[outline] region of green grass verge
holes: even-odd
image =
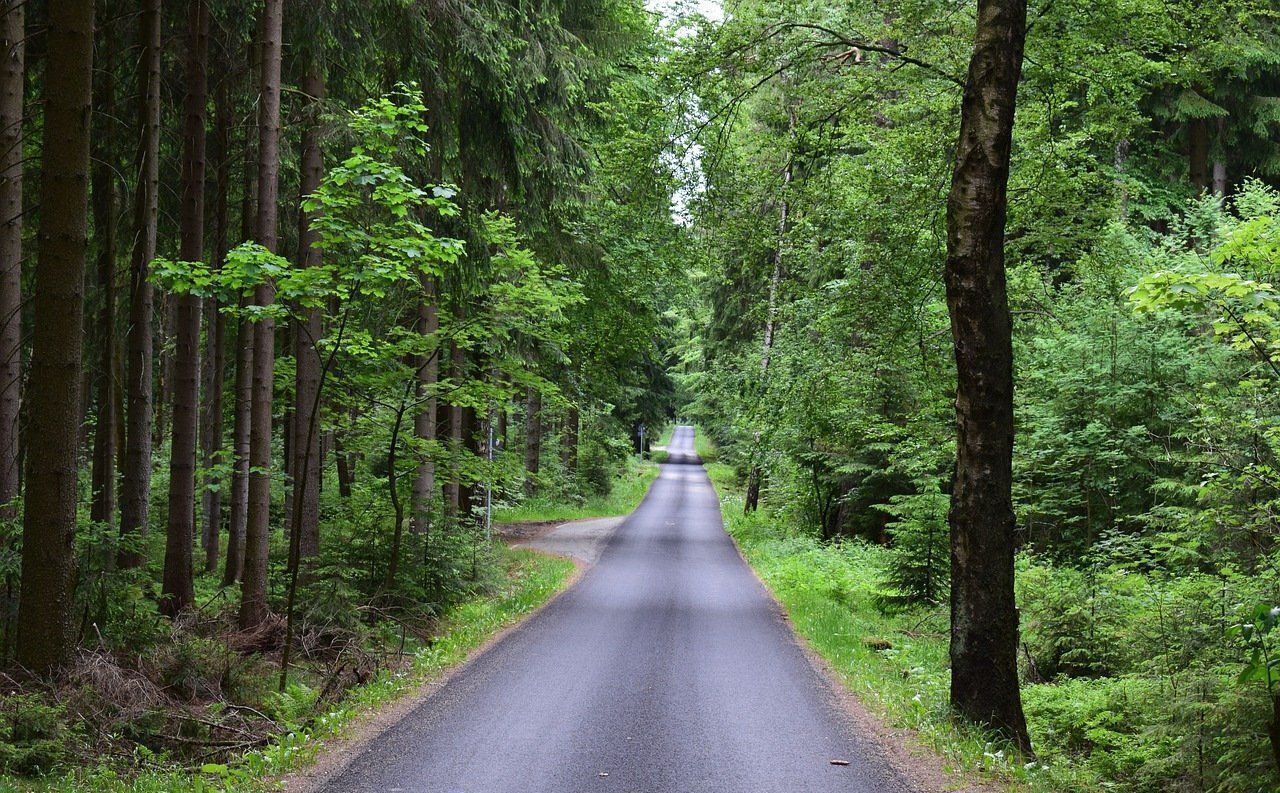
[[[591,496],[579,503],[567,502],[550,497],[533,497],[513,506],[497,508],[494,513],[495,522],[504,523],[559,522],[591,518],[619,516],[628,514],[638,506],[658,473],[658,465],[650,461],[641,461],[633,456],[628,458],[625,469],[614,482],[608,496]]]
[[[788,533],[774,517],[763,511],[744,516],[740,486],[731,467],[719,462],[706,466],[721,498],[726,527],[746,558],[790,616],[794,629],[828,662],[842,683],[889,726],[915,730],[943,759],[949,770],[982,771],[1014,791],[1096,791],[1095,781],[1068,766],[1026,765],[978,730],[956,724],[949,716],[948,617],[945,607],[886,614],[876,607],[875,598],[884,564],[884,549],[863,543],[823,544],[815,538]]]
[[[719,454],[718,449],[714,441],[706,431],[700,427],[696,427],[694,441],[695,453],[706,463],[711,463],[719,460]]]
[[[198,769],[147,772],[129,779],[110,769],[80,770],[54,779],[24,780],[0,778],[0,793],[191,793],[221,792],[250,793],[279,787],[279,776],[312,763],[327,739],[338,737],[356,720],[373,713],[458,664],[499,631],[519,621],[562,589],[574,568],[573,562],[532,552],[499,547],[496,551],[504,556],[509,574],[498,590],[455,607],[444,620],[442,630],[431,645],[417,650],[410,665],[401,671],[384,673],[350,693],[344,700],[315,718],[307,729],[289,733],[267,747],[227,764],[210,764]]]

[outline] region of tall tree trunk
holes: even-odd
[[[951,705],[959,715],[998,730],[1026,752],[1031,750],[1020,698],[1017,663],[1018,617],[1014,599],[1014,518],[1011,493],[1013,435],[1012,326],[1006,291],[1004,244],[1011,143],[1026,28],[1026,0],[979,0],[975,43],[963,99],[960,132],[947,208],[948,250],[945,277],[957,367],[957,461],[950,509],[952,585],[951,600]]]
[[[131,267],[131,298],[128,335],[126,462],[122,478],[120,502],[120,532],[129,547],[122,548],[118,558],[121,567],[137,567],[144,559],[138,547],[148,528],[152,460],[153,402],[153,291],[148,271],[156,251],[158,212],[161,66],[161,0],[144,0],[138,31],[142,46],[140,66],[139,118],[141,131],[138,153],[138,179],[135,197],[135,236]]]
[[[94,18],[93,0],[50,0],[48,7],[48,63],[45,74],[44,134],[40,198],[41,216],[33,302],[34,330],[29,392],[29,431],[36,440],[28,451],[18,623],[17,662],[40,674],[69,661],[75,639],[72,624],[75,532],[77,500],[77,445],[80,414],[78,401],[82,374],[82,325],[88,220],[88,196]]]
[[[542,438],[543,431],[541,414],[542,410],[541,394],[534,387],[527,390],[525,425],[525,449],[526,493],[531,496],[536,492],[537,484],[537,477],[540,471]]]
[[[274,381],[274,321],[268,317],[258,321],[254,331],[252,404],[250,427],[248,517],[246,528],[246,545],[239,624],[243,628],[257,627],[268,614],[267,589],[270,501],[273,387]],[[283,0],[265,0],[262,20],[259,124],[257,242],[274,253],[278,244],[277,233],[282,35],[283,25]],[[254,298],[255,305],[266,307],[274,302],[275,285],[268,283],[256,288]]]
[[[578,465],[580,418],[580,411],[576,406],[570,408],[567,414],[564,426],[562,449],[562,464],[566,472],[571,478],[576,476]]]
[[[172,398],[172,433],[167,531],[161,607],[168,616],[175,616],[194,604],[193,565],[193,544],[195,532],[196,461],[199,415],[201,301],[198,295],[176,295],[174,336]],[[189,7],[181,202],[180,257],[185,261],[200,261],[204,256],[204,207],[206,163],[207,67],[209,11],[205,0],[191,0]]]
[[[463,409],[461,405],[449,404],[447,410],[447,438],[451,460],[448,478],[442,488],[444,508],[450,517],[456,520],[460,515],[461,500],[460,487],[460,460],[463,453]],[[449,342],[450,356],[450,378],[455,389],[461,381],[463,366],[465,362],[464,351],[455,339]]]
[[[0,10],[0,54],[3,58],[0,68],[0,516],[13,517],[17,514],[16,501],[19,491],[19,418],[21,401],[21,309],[23,178],[22,146],[25,62],[25,0],[4,0]]]
[[[218,477],[212,473],[222,460],[223,432],[223,404],[226,322],[216,298],[207,298],[204,305],[206,345],[202,361],[201,387],[202,397],[201,436],[201,454],[206,476],[201,499],[203,519],[202,543],[205,553],[205,568],[208,573],[216,570],[219,552],[219,538],[222,522],[222,487],[216,486]],[[227,87],[227,79],[219,79],[215,95],[215,166],[213,267],[222,268],[228,249],[228,205],[230,170],[230,138],[232,119]],[[219,55],[218,62],[224,74],[226,70],[225,55]]]
[[[298,493],[294,500],[298,511],[293,521],[298,525],[297,549],[298,559],[314,557],[319,551],[319,502],[321,473],[319,416],[321,379],[321,360],[316,344],[322,333],[320,309],[302,309],[302,319],[294,334],[296,365],[294,420],[294,438],[291,447],[294,457],[292,472]],[[320,106],[324,97],[324,83],[318,59],[312,57],[300,87],[309,105],[309,121],[303,133],[301,161],[300,192],[304,200],[320,187],[324,171],[323,155],[320,143]],[[299,266],[305,268],[321,265],[321,250],[316,246],[317,234],[312,227],[312,214],[299,208]]]
[[[1226,162],[1220,156],[1214,158],[1212,165],[1212,192],[1221,197],[1225,197],[1229,188],[1229,180]],[[1226,124],[1224,118],[1219,118],[1216,125],[1217,147],[1220,151],[1225,145]]]
[[[1203,192],[1209,189],[1211,185],[1210,165],[1209,154],[1210,146],[1208,122],[1204,119],[1193,119],[1187,122],[1189,177],[1191,182],[1197,193]]]
[[[100,303],[97,324],[100,347],[99,352],[96,399],[97,415],[92,458],[91,489],[92,494],[90,517],[93,522],[113,528],[115,515],[117,404],[115,375],[116,313],[117,194],[111,149],[116,139],[115,66],[116,37],[106,32],[101,38],[105,39],[104,66],[99,69],[94,101],[95,119],[100,122],[92,166],[92,203],[94,235],[97,248],[97,280]],[[102,560],[105,568],[115,564],[114,553],[111,558]]]
[[[783,173],[782,199],[780,203],[776,239],[772,259],[772,269],[769,282],[766,321],[762,343],[761,376],[761,389],[766,391],[776,330],[778,297],[785,262],[784,250],[790,210],[789,190],[794,174],[794,161],[789,157]],[[763,470],[758,461],[754,460],[749,472],[744,504],[744,513],[751,513],[758,509],[759,499],[763,478]],[[794,109],[789,109],[788,141],[794,140],[796,117]],[[753,458],[759,454],[759,433],[757,433],[752,452]]]
[[[352,487],[354,483],[354,474],[351,457],[344,447],[342,432],[335,432],[333,441],[339,492],[340,497],[345,500],[350,499],[352,494]]]
[[[415,415],[414,430],[416,438],[427,443],[435,442],[437,433],[437,398],[435,394],[439,371],[439,348],[435,348],[418,362],[419,387],[417,397],[423,408]],[[418,463],[413,484],[411,529],[415,534],[426,535],[430,527],[431,511],[436,489],[435,462],[429,457],[422,457]],[[423,274],[420,279],[423,293],[418,312],[417,331],[424,336],[433,338],[437,335],[439,324],[436,279]]]
[[[248,514],[248,487],[254,339],[254,324],[246,320],[240,320],[237,329],[235,375],[234,379],[233,466],[230,492],[231,498],[228,531],[228,547],[222,584],[229,586],[242,579]],[[257,190],[255,125],[245,131],[242,171],[242,198],[240,214],[240,239],[244,241],[253,238],[257,212]],[[249,48],[254,75],[261,60],[261,49],[256,43]]]
[[[237,331],[234,391],[233,466],[231,485],[231,505],[229,517],[227,547],[223,579],[223,586],[229,586],[241,580],[243,574],[248,506],[249,436],[252,400],[252,380],[254,341],[254,324],[246,320],[240,320]]]

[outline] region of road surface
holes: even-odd
[[[892,793],[907,789],[877,756],[871,741],[860,740],[840,712],[825,681],[810,665],[775,606],[723,531],[717,496],[693,450],[693,428],[676,428],[669,459],[642,504],[614,533],[597,562],[575,586],[473,662],[395,726],[377,738],[323,789],[332,793],[412,791],[416,793]]]

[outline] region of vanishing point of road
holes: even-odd
[[[826,681],[810,664],[780,612],[724,533],[716,494],[693,449],[693,428],[677,427],[669,447],[670,458],[639,508],[615,531],[598,560],[573,587],[472,662],[361,753],[323,790],[333,793],[595,793],[896,793],[907,789],[843,715]]]

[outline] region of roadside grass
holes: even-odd
[[[694,445],[696,454],[702,459],[704,463],[713,463],[719,459],[718,449],[713,439],[700,427],[695,427]]]
[[[885,549],[860,542],[825,544],[816,538],[790,533],[765,509],[744,516],[740,484],[731,466],[714,462],[706,466],[721,498],[725,525],[746,558],[788,613],[794,629],[830,666],[843,684],[874,714],[891,727],[911,729],[943,759],[948,771],[980,771],[1011,791],[1099,791],[1097,777],[1069,764],[1025,763],[977,729],[955,723],[949,716],[948,614],[945,607],[886,612],[877,607],[876,596],[885,562]]]
[[[516,505],[498,507],[494,513],[494,521],[498,523],[540,523],[626,515],[638,506],[658,473],[657,463],[630,456],[623,471],[614,481],[607,496],[590,496],[576,503],[552,496],[541,496],[528,499]]]
[[[427,644],[406,647],[413,660],[399,671],[384,671],[329,708],[281,736],[266,747],[224,764],[209,764],[193,769],[145,771],[137,776],[126,776],[111,768],[81,769],[57,777],[31,780],[0,777],[0,793],[207,793],[251,793],[280,787],[280,776],[313,763],[326,741],[339,737],[355,722],[438,677],[498,633],[542,605],[565,586],[574,568],[572,561],[499,545],[494,549],[503,561],[507,574],[496,590],[458,605],[442,620],[440,632]]]
[[[669,446],[677,423],[670,423],[665,427],[654,445],[664,447]]]

